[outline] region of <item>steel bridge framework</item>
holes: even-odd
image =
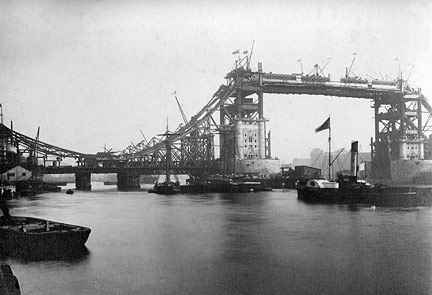
[[[236,138],[235,124],[240,119],[251,119],[266,123],[263,108],[265,94],[316,95],[369,99],[374,102],[375,122],[375,141],[371,143],[372,160],[377,174],[389,176],[389,161],[415,159],[419,160],[432,158],[428,135],[431,130],[431,117],[432,109],[420,89],[413,89],[404,80],[384,81],[345,77],[338,81],[333,81],[317,71],[314,75],[292,74],[276,74],[263,72],[260,63],[257,71],[252,71],[247,63],[239,63],[237,67],[226,75],[226,84],[220,86],[203,108],[187,122],[180,124],[176,130],[162,134],[129,146],[119,153],[103,152],[95,154],[84,154],[48,144],[17,132],[1,124],[0,129],[0,140],[1,144],[0,155],[3,167],[21,164],[18,160],[20,156],[27,156],[26,166],[35,165],[37,158],[44,160],[45,173],[70,173],[81,171],[92,173],[112,173],[122,171],[138,174],[161,174],[168,170],[178,173],[186,173],[197,176],[203,176],[216,173],[225,173],[231,171],[230,163],[236,158],[240,156],[235,144]],[[57,162],[64,158],[72,158],[76,160],[76,167],[61,167]],[[260,141],[261,158],[271,157],[266,141]],[[215,135],[219,135],[220,159],[215,159]],[[418,153],[411,153],[406,150],[416,145]],[[212,117],[219,111],[219,123]],[[13,158],[10,152],[14,150],[18,156]]]

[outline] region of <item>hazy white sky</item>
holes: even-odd
[[[79,152],[92,153],[103,150],[104,145],[115,150],[122,150],[132,142],[136,143],[142,140],[140,128],[148,138],[164,131],[167,117],[173,130],[182,120],[172,94],[175,89],[188,118],[199,111],[221,84],[225,84],[224,75],[231,70],[235,57],[231,54],[235,49],[248,50],[255,39],[251,69],[256,70],[257,63],[262,61],[264,71],[285,74],[301,71],[297,60],[301,57],[305,73],[310,71],[315,63],[323,65],[329,60],[325,73],[336,79],[342,77],[352,61],[353,53],[357,53],[353,72],[361,76],[369,75],[377,78],[381,75],[396,78],[399,63],[405,78],[415,64],[409,83],[414,87],[421,87],[427,98],[432,99],[432,50],[431,28],[432,2],[426,0],[410,1],[253,1],[24,1],[0,1],[0,95],[6,126],[13,120],[15,130],[34,137],[40,125],[40,140]],[[368,151],[370,139],[374,134],[373,112],[370,101],[350,98],[330,98],[314,96],[265,95],[265,116],[271,120],[266,127],[272,131],[272,154],[286,161],[299,157],[308,157],[312,147],[327,148],[327,132],[315,133],[315,129],[331,114],[334,147],[349,147],[351,140],[359,140],[362,151]]]

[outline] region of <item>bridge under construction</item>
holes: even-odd
[[[52,145],[13,130],[13,126],[0,125],[0,159],[3,172],[18,165],[47,174],[75,173],[77,189],[90,189],[90,177],[92,173],[117,173],[119,188],[126,189],[136,186],[140,175],[149,174],[163,174],[167,171],[179,174],[188,174],[196,178],[217,174],[272,172],[280,169],[280,162],[272,157],[270,133],[266,128],[267,119],[264,113],[264,94],[318,95],[367,99],[373,101],[375,128],[374,139],[370,139],[372,160],[367,171],[370,180],[375,179],[397,182],[408,182],[432,169],[432,153],[430,137],[432,108],[420,89],[413,89],[401,76],[391,81],[362,78],[352,74],[349,68],[340,80],[331,80],[319,65],[315,65],[310,73],[277,74],[264,72],[260,62],[255,72],[250,68],[250,55],[237,61],[232,71],[225,75],[226,83],[220,86],[198,113],[188,120],[183,116],[184,122],[171,132],[167,129],[165,133],[129,146],[120,152],[105,151],[94,154],[87,154]],[[72,166],[59,165],[64,158],[73,158],[77,164]],[[215,156],[215,145],[220,147],[219,158]]]

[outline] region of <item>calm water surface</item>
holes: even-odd
[[[118,192],[115,187],[93,183],[93,192],[76,192],[73,196],[62,193],[51,193],[11,201],[11,214],[38,217],[90,227],[92,232],[86,245],[88,252],[77,258],[51,261],[34,261],[15,258],[2,259],[2,263],[8,263],[19,280],[22,294],[289,294],[432,294],[432,208],[424,207],[401,209],[337,206],[305,204],[297,200],[296,191],[280,190],[270,192],[229,195],[225,194],[180,195],[164,196],[141,192]]]

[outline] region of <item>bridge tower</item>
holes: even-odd
[[[371,178],[378,178],[393,179],[395,178],[391,171],[396,169],[391,169],[391,165],[397,165],[397,163],[409,160],[427,160],[432,159],[432,155],[428,152],[430,144],[423,132],[429,127],[424,124],[423,115],[428,112],[430,118],[431,107],[421,93],[421,90],[416,91],[407,86],[401,78],[396,84],[401,91],[387,96],[381,96],[374,99],[375,129],[375,141],[372,146],[372,160],[373,166]]]
[[[235,81],[235,90],[231,95],[231,99],[226,102],[220,109],[220,155],[223,167],[221,168],[225,174],[235,173],[272,172],[278,172],[280,164],[278,160],[270,159],[271,152],[269,140],[266,136],[266,122],[268,122],[264,115],[264,100],[262,87],[258,85],[248,85],[244,82],[250,78],[252,72],[248,69],[241,67],[227,74],[226,79]],[[259,63],[258,77],[262,78],[262,67]]]

